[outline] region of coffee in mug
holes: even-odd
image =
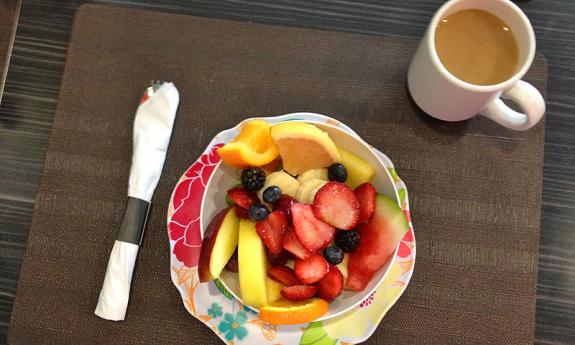
[[[465,9],[451,14],[440,20],[435,33],[435,45],[437,53],[441,62],[449,72],[458,78],[469,83],[479,85],[491,85],[505,81],[515,74],[519,61],[518,45],[511,28],[501,19],[495,15],[479,9]]]

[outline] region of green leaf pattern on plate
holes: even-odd
[[[400,200],[401,205],[403,205],[405,201],[406,194],[406,190],[405,188],[401,188],[397,190]]]
[[[323,330],[322,322],[314,322],[309,324],[309,326],[305,329],[300,341],[300,345],[334,345],[337,343],[337,339],[333,339],[329,337],[324,329]]]
[[[395,183],[399,183],[401,181],[398,175],[397,174],[396,170],[393,168],[388,168],[388,170],[392,178]]]
[[[233,299],[233,295],[226,289],[220,281],[219,279],[215,279],[214,282],[215,285],[222,294],[227,298],[231,300]]]

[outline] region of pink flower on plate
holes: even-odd
[[[201,247],[202,238],[201,233],[200,215],[202,199],[207,183],[217,164],[220,160],[216,150],[224,144],[216,144],[211,148],[210,152],[204,154],[187,170],[182,179],[178,184],[175,189],[172,202],[174,211],[168,225],[170,239],[176,241],[173,248],[173,252],[177,259],[187,267],[195,267],[198,263]]]
[[[413,228],[409,228],[411,229],[405,234],[403,239],[402,240],[402,241],[409,242],[413,242],[414,240],[414,235]]]
[[[403,212],[409,224],[411,222],[411,218],[409,210],[405,209],[403,209]]]
[[[414,228],[410,228],[400,243],[397,255],[401,258],[406,258],[411,254],[411,250],[414,238],[413,229]]]

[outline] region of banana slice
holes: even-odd
[[[268,187],[273,186],[277,186],[281,189],[282,193],[290,196],[295,198],[296,192],[300,184],[297,180],[290,175],[282,171],[277,171],[279,172],[274,172],[266,176],[266,181],[264,185],[258,192],[258,197],[263,200],[262,194]]]
[[[328,172],[326,168],[321,168],[323,169],[319,169],[309,170],[299,175],[297,179],[301,186],[305,181],[312,179],[320,179],[326,181],[328,180]]]
[[[297,190],[295,199],[302,203],[306,203],[311,204],[317,191],[327,183],[327,181],[316,178],[312,178],[314,179],[309,179],[299,186]]]
[[[343,261],[339,264],[337,266],[340,271],[341,272],[344,279],[344,287],[348,276],[348,268],[349,254],[345,253],[344,256]]]

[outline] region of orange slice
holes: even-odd
[[[278,150],[270,134],[271,125],[263,120],[253,120],[246,123],[242,129],[239,135],[230,142],[218,149],[218,154],[226,164],[237,168],[256,167],[260,167],[274,161],[279,155]]]
[[[318,169],[327,167],[340,159],[340,154],[338,149],[327,133],[310,124],[302,122],[284,122],[273,126],[271,130],[271,136],[275,142],[282,160],[284,170],[290,174],[295,176],[303,173],[309,170]]]
[[[291,302],[283,299],[275,302],[267,306],[261,307],[259,311],[259,316],[260,320],[273,324],[299,324],[313,321],[327,313],[329,305],[324,299],[314,298],[309,300],[301,302]]]

